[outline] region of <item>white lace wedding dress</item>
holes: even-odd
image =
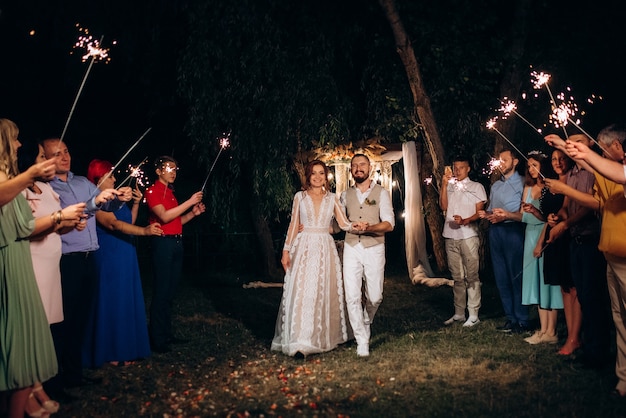
[[[350,225],[340,204],[333,193],[325,193],[317,213],[313,201],[306,191],[299,191],[294,198],[291,220],[287,235],[284,249],[290,252],[291,266],[285,274],[282,299],[277,319],[274,337],[270,348],[292,356],[299,352],[304,355],[329,351],[348,340],[350,332],[345,305],[341,263],[333,237],[329,232],[333,215],[343,230],[348,230]],[[305,228],[299,233],[298,228],[301,223]]]

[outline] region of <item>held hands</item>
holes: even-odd
[[[367,231],[369,224],[368,222],[353,222],[351,226],[351,230],[350,232],[357,234],[362,234]]]

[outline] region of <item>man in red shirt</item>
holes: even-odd
[[[172,303],[182,271],[183,252],[182,233],[182,226],[205,211],[205,206],[202,202],[203,191],[195,192],[188,200],[179,204],[170,185],[174,183],[178,169],[177,162],[170,156],[160,156],[155,163],[157,178],[154,185],[149,188],[146,193],[146,201],[150,211],[149,219],[150,223],[159,223],[163,231],[163,236],[152,238],[153,288],[149,327],[152,350],[158,353],[170,352],[170,344],[177,341],[172,331],[171,316]]]

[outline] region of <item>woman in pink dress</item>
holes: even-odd
[[[67,221],[62,220],[56,226],[54,231],[43,236],[30,237],[30,248],[35,277],[48,322],[51,325],[63,322],[63,312],[62,291],[60,269],[60,260],[62,252],[62,246],[60,234],[75,228],[79,230],[84,229],[85,222]],[[34,218],[42,217],[62,210],[58,195],[47,182],[54,177],[54,173],[48,178],[40,178],[22,192],[30,207]],[[50,399],[39,381],[34,385],[27,404],[27,412],[32,416],[45,411],[49,413],[56,413],[59,408],[59,403]],[[37,145],[36,154],[27,149],[20,153],[20,164],[27,167],[34,163],[40,163],[46,160],[42,145]],[[69,207],[69,211],[84,208],[85,204],[79,204]]]

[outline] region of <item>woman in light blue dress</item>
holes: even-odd
[[[522,305],[537,305],[541,328],[532,335],[524,340],[530,344],[544,343],[555,344],[559,341],[556,333],[557,309],[563,309],[563,303],[560,286],[547,284],[544,282],[543,253],[541,248],[537,249],[537,243],[540,238],[545,222],[545,216],[540,210],[540,201],[545,177],[553,178],[554,174],[548,156],[538,151],[532,151],[527,155],[528,161],[522,207],[522,222],[526,224],[525,233],[522,280]]]

